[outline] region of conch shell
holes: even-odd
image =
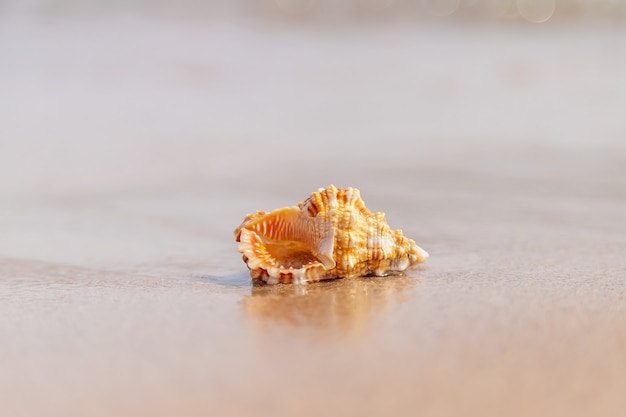
[[[254,280],[259,278],[268,283],[303,283],[335,278],[366,276],[384,276],[397,271],[403,271],[412,265],[424,262],[428,257],[428,253],[416,245],[414,241],[403,236],[401,229],[392,231],[387,224],[384,213],[373,213],[364,205],[358,189],[352,188],[339,189],[331,185],[325,189],[320,189],[297,206],[278,209],[268,213],[261,211],[247,215],[244,221],[234,232],[239,248]]]

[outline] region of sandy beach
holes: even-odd
[[[0,13],[0,397],[0,415],[9,417],[223,416],[622,416],[626,405],[626,81],[626,25],[606,20],[566,20],[539,25],[447,19],[330,22],[101,11],[97,12]],[[385,212],[391,228],[400,228],[431,254],[429,261],[402,276],[331,281],[302,286],[252,285],[232,234],[247,213],[293,205],[328,184],[357,187],[370,210]]]

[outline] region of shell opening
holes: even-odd
[[[301,242],[293,241],[270,241],[264,240],[266,249],[273,259],[275,259],[278,265],[284,268],[290,268],[299,269],[309,264],[320,261],[313,253],[313,252],[309,246]]]
[[[304,220],[300,216],[300,210],[296,207],[289,207],[280,209],[261,217],[255,221],[245,225],[245,228],[255,233],[262,243],[265,251],[273,259],[272,266],[287,269],[299,269],[318,262],[326,269],[333,269],[336,265],[333,258],[334,240],[334,230],[315,217]]]

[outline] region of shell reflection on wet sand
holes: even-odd
[[[244,221],[234,232],[238,247],[249,269],[252,278],[259,278],[268,283],[306,283],[327,279],[366,276],[384,276],[394,272],[403,271],[413,265],[424,262],[428,257],[428,253],[402,234],[401,230],[391,230],[387,223],[384,213],[372,213],[365,205],[357,188],[338,188],[331,185],[325,189],[320,189],[297,206],[278,209],[268,213],[261,211],[247,215]]]
[[[333,334],[337,331],[344,335],[361,335],[367,333],[368,326],[376,319],[400,303],[406,301],[419,279],[402,275],[396,275],[388,277],[378,277],[356,278],[327,281],[305,286],[270,286],[262,284],[253,286],[251,294],[242,300],[244,310],[251,321],[262,329],[275,324],[283,324],[295,327],[309,328]]]

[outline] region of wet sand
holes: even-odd
[[[46,416],[289,415],[554,416],[622,416],[626,400],[626,151],[623,112],[626,106],[626,31],[614,26],[450,26],[443,24],[327,27],[164,19],[113,15],[2,20],[0,49],[10,65],[0,65],[0,127],[0,415],[16,417]],[[305,286],[252,286],[231,233],[248,212],[292,205],[329,184],[359,187],[369,209],[386,212],[391,228],[401,228],[432,255],[426,264],[399,277],[338,280]]]

